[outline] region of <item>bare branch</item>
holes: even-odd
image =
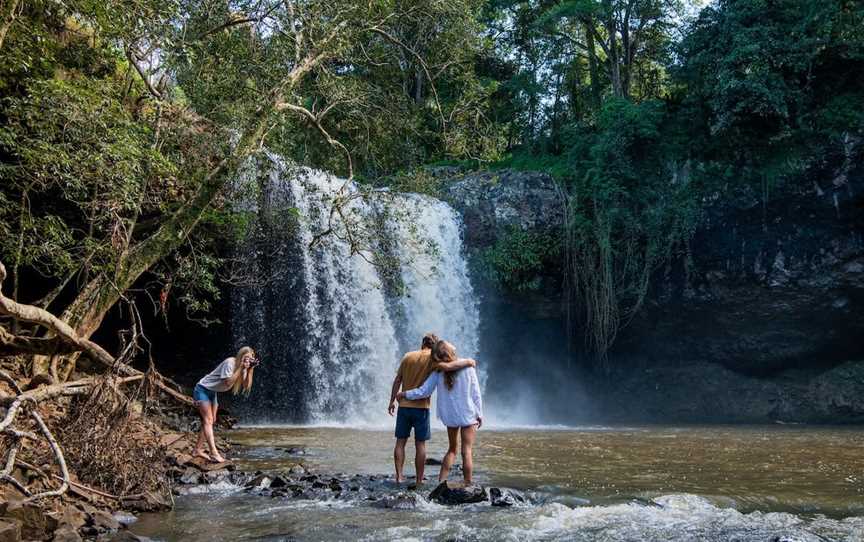
[[[446,130],[446,121],[435,84],[427,65],[423,57],[403,42],[388,32],[378,27],[371,27],[370,31],[378,34],[401,48],[412,55],[419,62],[430,85],[440,119],[442,128]]]
[[[131,64],[133,66],[148,90],[154,97],[160,100],[162,99],[162,95],[153,85],[150,76],[139,63],[136,53],[132,49],[132,45],[126,50],[127,57]]]
[[[326,130],[321,123],[321,119],[331,108],[326,108],[322,114],[317,116],[306,108],[298,105],[287,103],[279,103],[277,109],[281,110],[286,109],[300,114],[314,126],[330,145],[339,149],[345,154],[348,170],[348,180],[353,179],[353,162],[350,152],[346,146],[339,141],[333,138]]]

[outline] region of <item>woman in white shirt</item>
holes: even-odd
[[[218,407],[217,393],[230,391],[235,395],[242,391],[247,395],[252,387],[254,369],[258,363],[253,349],[247,346],[243,346],[234,357],[229,357],[197,383],[193,392],[193,397],[201,419],[201,427],[196,445],[192,455],[219,463],[226,461],[216,447],[213,428],[216,418]],[[210,456],[204,450],[205,443],[209,448]]]
[[[427,379],[421,387],[401,392],[398,397],[413,400],[429,397],[437,387],[438,391],[437,402],[437,416],[448,429],[449,448],[443,460],[439,477],[439,482],[446,480],[456,456],[458,438],[461,433],[461,447],[465,484],[472,484],[473,464],[473,446],[477,430],[482,426],[482,402],[478,377],[474,367],[467,367],[458,371],[448,372],[434,371]],[[436,363],[446,363],[457,360],[455,346],[445,341],[438,341],[432,350],[432,360]]]

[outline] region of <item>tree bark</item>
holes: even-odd
[[[3,5],[0,9],[0,36],[0,48],[1,50],[6,37],[6,36],[14,21],[17,15],[16,11],[19,9],[20,0],[3,0]]]
[[[595,111],[599,109],[601,102],[598,66],[593,29],[590,27],[590,23],[584,21],[583,26],[586,37],[586,44],[588,51],[588,57],[590,84],[592,99]]]

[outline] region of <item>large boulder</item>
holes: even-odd
[[[451,169],[432,170],[435,175],[450,177],[442,197],[462,214],[465,225],[465,243],[468,248],[482,248],[493,244],[503,233],[512,228],[527,230],[547,230],[562,227],[564,212],[563,200],[553,178],[547,174],[540,172],[506,170],[459,173]]]
[[[486,490],[482,486],[474,485],[466,485],[459,483],[444,481],[439,484],[429,495],[429,499],[443,505],[459,505],[483,502],[488,500],[488,496]]]

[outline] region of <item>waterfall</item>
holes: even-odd
[[[390,387],[403,351],[418,349],[422,334],[432,331],[454,343],[462,357],[477,356],[479,312],[462,250],[460,217],[448,204],[428,196],[380,191],[361,195],[357,185],[319,171],[289,166],[280,156],[269,153],[243,176],[243,183],[257,186],[256,197],[245,199],[241,207],[253,213],[254,228],[238,249],[238,256],[261,281],[233,288],[231,304],[232,343],[253,345],[262,359],[253,393],[243,405],[247,418],[261,422],[381,424],[389,421],[385,409]],[[344,200],[341,217],[330,212],[337,198]],[[344,220],[350,221],[350,231],[343,228]]]

